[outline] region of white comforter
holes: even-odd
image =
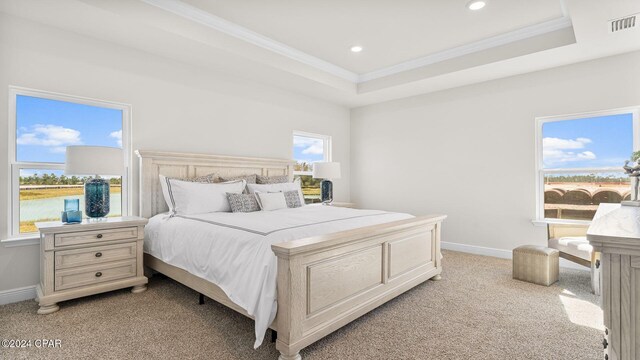
[[[277,259],[271,249],[272,244],[371,225],[411,218],[408,214],[383,212],[375,210],[362,210],[316,205],[310,205],[299,208],[247,213],[212,213],[196,215],[170,217],[166,214],[159,214],[150,219],[145,231],[144,251],[169,264],[183,269],[220,287],[233,302],[255,317],[255,349],[262,343],[266,330],[275,318],[277,308],[276,295]]]

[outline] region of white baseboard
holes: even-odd
[[[442,241],[441,244],[441,248],[443,249],[456,251],[474,254],[501,258],[508,259],[512,259],[512,252],[508,250],[484,247],[465,244],[446,242]]]
[[[36,285],[26,287],[0,291],[0,305],[2,305],[36,298]]]
[[[512,259],[512,251],[508,250],[484,247],[450,242],[441,242],[441,249],[456,251],[480,255],[489,256],[506,259]],[[585,271],[590,271],[590,269],[562,258],[560,260],[560,267]]]

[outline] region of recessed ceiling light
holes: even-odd
[[[352,46],[350,49],[352,52],[357,53],[362,51],[364,49],[360,46]]]
[[[485,7],[486,3],[485,1],[474,1],[476,0],[472,1],[467,4],[467,8],[471,10],[479,10]]]

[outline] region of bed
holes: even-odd
[[[280,351],[280,360],[300,359],[300,350],[400,294],[429,279],[439,280],[441,271],[440,238],[441,225],[446,216],[440,215],[413,217],[409,215],[371,210],[359,210],[313,205],[295,209],[285,209],[269,214],[244,214],[218,213],[169,218],[159,182],[159,175],[174,177],[193,177],[214,173],[224,177],[255,173],[268,176],[286,175],[293,179],[293,164],[291,160],[145,151],[136,151],[140,161],[140,214],[150,220],[148,231],[157,240],[145,243],[144,266],[175,280],[256,321],[256,347],[260,344],[267,326],[277,332],[276,348]],[[238,287],[238,278],[228,281],[229,272],[212,271],[205,263],[221,252],[225,248],[232,256],[214,258],[216,262],[239,263],[264,269],[238,275],[248,286]],[[255,248],[240,251],[243,242]],[[252,254],[247,259],[242,251]],[[264,274],[254,279],[251,274]]]

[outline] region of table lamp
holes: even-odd
[[[88,217],[93,218],[98,218],[105,217],[110,211],[110,181],[99,176],[122,176],[124,173],[124,156],[122,148],[118,148],[99,146],[66,146],[66,152],[65,175],[90,175],[95,174],[95,177],[88,180],[84,183],[85,205],[85,212]]]
[[[317,162],[313,164],[313,170],[312,174],[313,178],[322,179],[321,186],[321,199],[323,204],[330,204],[333,200],[333,185],[331,179],[339,179],[341,176],[340,167],[340,163],[336,162]]]

